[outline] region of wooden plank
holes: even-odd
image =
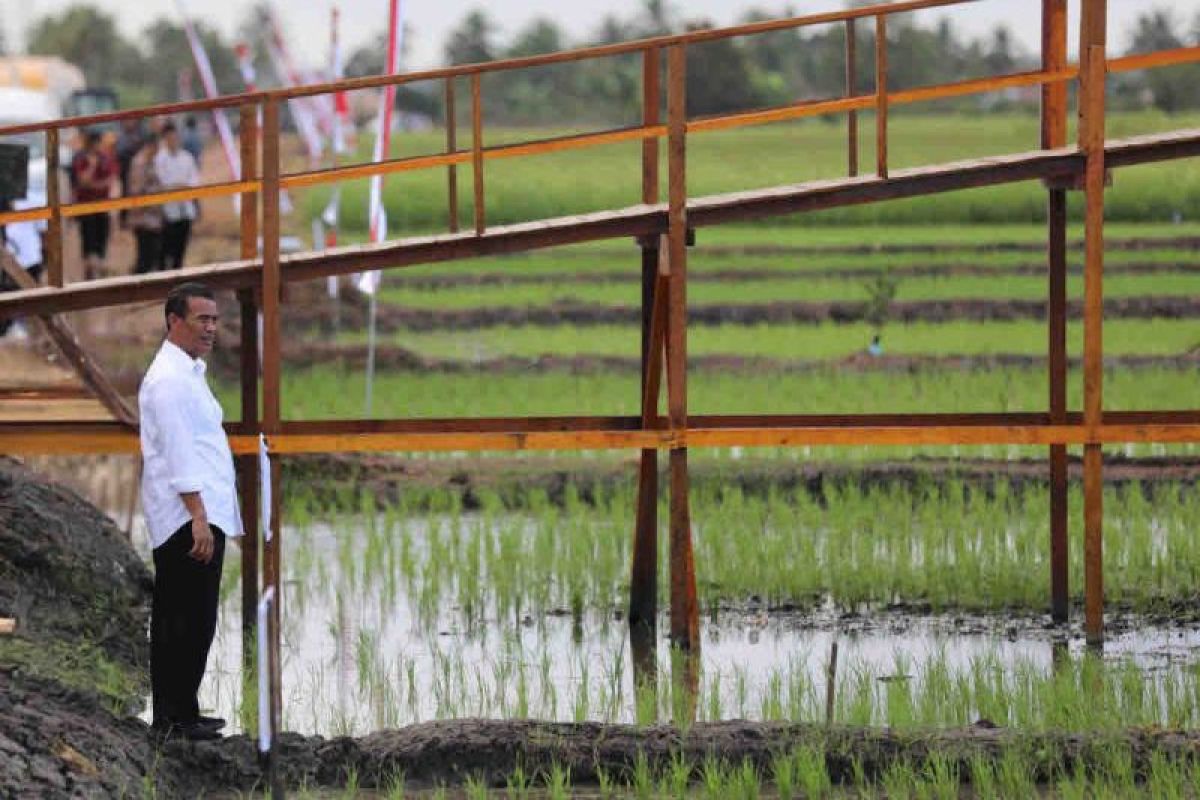
[[[455,87],[455,81],[453,77],[445,78],[444,95],[444,100],[446,128],[446,155],[458,153],[457,140],[457,121]],[[447,165],[447,192],[448,214],[448,228],[451,233],[459,231],[459,216],[457,166],[453,163]]]
[[[481,77],[478,73],[471,76],[472,128],[473,132],[472,149],[474,204],[474,223],[476,236],[482,235],[486,228],[483,141],[483,121]]]
[[[89,389],[116,420],[130,427],[136,427],[138,423],[137,411],[128,403],[95,360],[88,353],[67,321],[58,316],[44,315],[36,317],[62,356]],[[0,267],[17,286],[27,289],[36,287],[34,280],[17,262],[7,248],[0,248]]]
[[[508,430],[351,433],[337,432],[281,433],[271,438],[272,450],[277,455],[336,452],[401,452],[579,450],[703,447],[728,447],[990,445],[1013,445],[1162,443],[1167,444],[1200,443],[1200,420],[1194,411],[1190,422],[1157,422],[1127,421],[1114,412],[1110,421],[1093,430],[1083,425],[1081,420],[1064,424],[939,424],[936,414],[915,424],[890,424],[869,419],[835,424],[790,424],[762,416],[758,425],[721,424],[721,417],[693,417],[690,430],[677,432],[668,429],[640,430],[638,418],[618,418],[618,425],[560,430],[527,430],[516,420]],[[137,454],[137,434],[112,423],[0,421],[0,451],[13,455]],[[235,433],[228,437],[234,455],[257,454],[258,436]]]
[[[1065,424],[1067,416],[1067,199],[1065,189],[1051,188],[1048,192],[1048,375],[1050,419],[1055,424]],[[1069,616],[1068,453],[1065,445],[1051,445],[1049,452],[1049,481],[1051,618],[1058,623],[1065,623]],[[1043,0],[1042,37],[1042,70],[1053,72],[1063,69],[1067,62],[1067,0]],[[1041,117],[1041,146],[1045,149],[1059,148],[1067,143],[1068,92],[1065,84],[1057,82],[1043,85]]]
[[[857,96],[858,86],[857,45],[856,20],[848,18],[845,22],[845,44],[846,98]],[[859,174],[859,145],[858,114],[856,110],[850,110],[847,115],[848,157],[848,175],[853,178]]]
[[[887,16],[881,13],[876,18],[876,51],[875,55],[876,65],[875,95],[876,99],[876,171],[878,176],[884,179],[888,178],[888,58],[887,35]]]
[[[1084,559],[1085,606],[1085,635],[1089,644],[1098,644],[1104,641],[1103,511],[1103,458],[1101,445],[1085,445],[1084,450]]]
[[[52,287],[61,287],[65,286],[63,255],[63,230],[61,209],[60,186],[61,167],[59,161],[60,142],[58,129],[46,130],[46,180],[47,204],[50,214],[45,241],[45,260],[47,284]]]

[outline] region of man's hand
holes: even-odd
[[[211,561],[214,551],[214,536],[206,518],[193,519],[191,527],[193,539],[193,546],[188,556],[206,564]]]

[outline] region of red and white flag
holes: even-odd
[[[323,150],[323,144],[313,105],[305,98],[293,98],[288,100],[288,106],[308,152],[310,162],[314,167],[319,164]],[[280,83],[290,89],[302,83],[300,74],[292,67],[279,26],[272,15],[271,29],[266,33],[265,41],[268,54]]]
[[[396,92],[396,84],[389,84],[381,94],[378,121],[373,156],[374,163],[379,163],[386,159],[390,151],[390,140]],[[373,243],[383,242],[387,237],[387,225],[386,212],[383,200],[383,176],[378,174],[371,177],[369,195],[369,218],[370,238]],[[400,41],[401,34],[400,15],[400,0],[389,0],[389,35],[385,74],[393,74],[399,71]],[[360,274],[357,287],[365,293],[374,294],[380,284],[379,270]]]
[[[175,0],[177,10],[183,21],[186,36],[207,97],[211,99],[220,95],[208,56],[201,40],[183,6],[183,0]],[[241,168],[240,159],[227,118],[222,109],[213,109],[213,117],[233,180],[239,180],[241,176]]]
[[[348,152],[347,134],[351,127],[348,96],[346,92],[337,92],[333,94],[332,145],[334,153],[341,154]],[[331,51],[330,55],[329,80],[333,82],[340,81],[344,76],[344,67],[339,34],[339,11],[336,6],[332,9],[331,32]]]

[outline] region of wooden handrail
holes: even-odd
[[[818,101],[804,101],[791,105],[690,120],[687,124],[687,133],[708,132],[850,111],[869,110],[876,106],[876,97],[872,94]],[[472,150],[458,150],[454,152],[396,159],[288,174],[281,177],[282,188],[295,188],[369,177],[376,174],[386,174],[470,163],[473,157]],[[619,128],[592,133],[555,137],[482,149],[482,157],[486,160],[545,154],[630,141],[660,138],[667,136],[666,124]],[[1073,65],[1057,72],[1026,72],[899,91],[888,94],[888,105],[903,105],[1017,87],[1069,81],[1077,76],[1078,68]],[[262,188],[252,182],[229,182],[167,192],[62,206],[64,216],[73,217],[83,214],[153,205],[165,202],[237,194]],[[0,213],[0,225],[50,218],[49,207]]]
[[[509,68],[538,65],[540,58],[575,56],[582,58],[613,54],[613,47],[625,53],[657,46],[659,42],[700,41],[840,20],[849,21],[874,15],[881,19],[888,15],[935,5],[952,5],[975,0],[943,0],[937,3],[905,3],[860,8],[837,13],[806,16],[600,47],[494,63]],[[69,126],[258,103],[269,97],[296,97],[328,91],[344,91],[349,83],[360,89],[355,80],[283,91],[249,93],[62,120],[0,128],[0,137],[22,133],[58,130]],[[881,98],[871,94],[816,101],[804,101],[790,105],[688,120],[687,133],[707,132],[837,113],[849,113],[876,108]],[[1077,79],[1080,67],[1072,63],[1057,71],[1031,71],[888,92],[885,103],[890,106],[940,100],[1011,88],[1054,84]],[[384,174],[471,163],[474,155],[470,149],[445,153],[288,174],[281,177],[281,187],[296,188]],[[656,124],[549,138],[482,149],[483,160],[545,154],[629,141],[664,138],[667,134],[666,124]],[[260,183],[235,181],[132,197],[60,205],[61,216],[70,218],[92,213],[141,207],[174,201],[236,195],[261,189]],[[1200,62],[1200,45],[1109,59],[1109,72],[1124,72]],[[464,67],[359,80],[373,81],[382,86],[392,82],[488,72],[477,64]],[[43,207],[0,213],[0,225],[51,219],[50,205]]]
[[[979,0],[907,0],[838,11],[649,38],[620,43],[582,48],[541,55],[395,74],[382,75],[280,89],[225,95],[216,98],[164,104],[140,108],[0,128],[0,137],[56,129],[82,127],[145,117],[197,112],[236,107],[251,102],[263,102],[269,97],[286,100],[316,95],[378,88],[415,82],[534,67],[620,55],[682,43],[688,44],[817,25],[879,15],[888,15],[972,3]]]

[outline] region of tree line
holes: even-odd
[[[843,95],[845,87],[845,26],[838,24],[708,42],[688,48],[688,112],[711,114]],[[26,35],[28,53],[60,56],[82,68],[91,84],[116,86],[126,107],[174,100],[179,98],[179,76],[195,72],[184,32],[180,23],[163,17],[147,26],[134,42],[120,33],[114,17],[94,5],[80,3],[37,20]],[[632,123],[640,118],[642,66],[637,54],[500,73],[484,78],[488,120],[511,124],[551,124],[564,120]],[[583,40],[572,40],[552,18],[536,18],[502,40],[496,21],[483,7],[469,12],[448,34],[442,48],[444,63],[461,64],[547,53],[575,47],[610,43],[714,26],[709,19],[684,17],[664,0],[644,0],[637,12],[625,18],[609,12]],[[1023,48],[1003,24],[981,38],[968,38],[946,18],[921,26],[902,14],[889,22],[889,84],[898,89],[1038,68],[1038,55]],[[1200,64],[1122,75],[1113,79],[1113,103],[1116,108],[1152,107],[1171,113],[1200,108]],[[1146,9],[1138,18],[1127,51],[1140,52],[1200,44],[1200,14],[1190,26],[1168,7]],[[198,20],[195,26],[208,51],[217,83],[224,94],[243,87],[231,43],[210,25]],[[272,85],[260,39],[270,15],[266,3],[253,4],[237,28],[237,40],[253,45],[263,85]],[[383,70],[386,32],[348,56],[345,68],[349,76],[377,74]],[[874,81],[874,25],[859,24],[856,37],[859,82],[854,91],[871,93]],[[1036,91],[1016,92],[942,102],[940,108],[1037,107]],[[436,118],[441,115],[440,86],[415,84],[399,94],[400,106]],[[751,22],[780,16],[750,9],[740,21]]]

